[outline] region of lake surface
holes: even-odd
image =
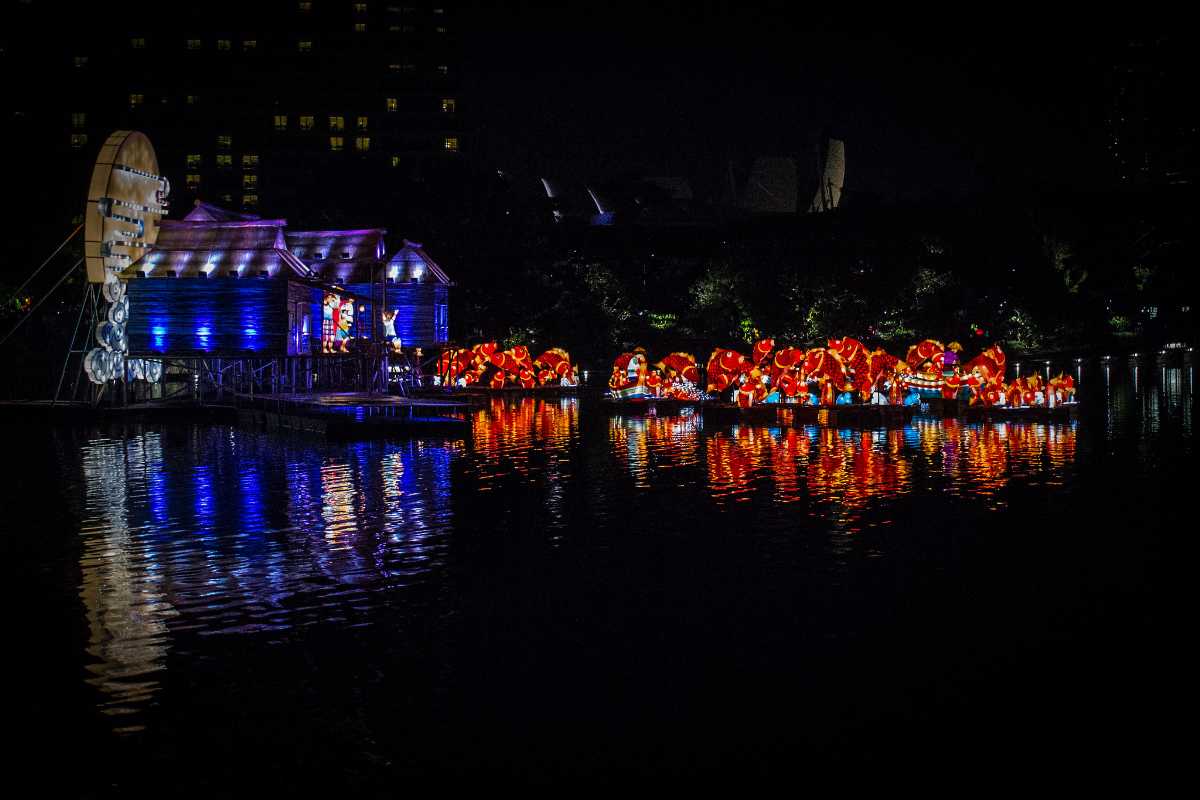
[[[977,424],[917,418],[911,426],[886,430],[705,426],[698,417],[634,419],[606,416],[592,398],[502,400],[472,413],[472,440],[338,443],[209,425],[78,428],[4,427],[16,453],[4,490],[7,631],[3,657],[19,759],[44,765],[74,792],[127,796],[331,788],[361,794],[484,780],[530,782],[601,777],[702,781],[857,770],[1066,767],[1078,758],[1134,766],[1181,749],[1159,724],[1184,665],[1182,577],[1194,548],[1194,368],[1145,361],[1077,365],[1084,415],[1070,424]]]

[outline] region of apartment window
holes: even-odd
[[[386,110],[389,112],[393,112],[397,111],[398,103],[397,98],[390,98],[386,98]]]
[[[356,138],[355,143],[356,150],[360,152],[365,152],[369,151],[370,145],[370,138],[361,136]]]
[[[258,206],[258,198],[257,194],[244,194],[242,200],[243,206],[250,207]]]
[[[444,9],[442,8],[434,8],[432,12],[436,15],[440,15],[444,14]]]
[[[340,116],[329,116],[329,128],[333,131],[340,131],[344,130],[344,117]]]
[[[399,72],[401,69],[401,65],[397,63],[389,64],[389,70],[395,72]]]
[[[315,118],[310,115],[303,115],[299,117],[299,125],[300,129],[305,131],[314,129]]]
[[[135,37],[130,39],[130,44],[132,49],[145,49],[145,37]]]
[[[188,154],[186,157],[186,166],[190,169],[200,169],[202,162],[202,156],[199,154]]]
[[[228,169],[232,167],[232,156],[228,154],[218,154],[216,157],[216,163],[219,168]]]
[[[218,39],[216,45],[217,43],[217,51],[231,51],[231,40],[225,39]]]
[[[312,48],[312,40],[300,40],[298,43],[298,48],[299,52],[303,53],[307,53],[311,52]]]
[[[186,42],[186,46],[188,50],[197,50],[201,49],[201,39],[188,39]]]
[[[140,93],[129,94],[129,102],[132,109],[144,103],[144,95]]]
[[[446,34],[447,30],[446,26],[436,26],[435,29],[436,33],[441,34]]]
[[[277,131],[285,131],[287,128],[287,115],[274,115],[274,129]]]
[[[456,100],[453,98],[443,98],[441,102],[441,109],[443,113],[456,113]]]
[[[86,146],[88,138],[86,134],[72,134],[70,137],[70,142],[72,147],[77,149]]]
[[[369,120],[367,116],[358,116],[356,121],[357,123],[357,128],[360,130],[367,130],[368,126]]]
[[[232,145],[232,137],[229,135],[219,135],[217,138],[217,147],[223,149],[230,149]]]
[[[366,23],[354,23],[354,31],[358,33],[366,33]]]
[[[200,187],[201,177],[198,173],[188,173],[186,176],[186,185],[188,189],[194,191]]]
[[[402,66],[402,72],[410,74],[415,73],[416,69],[416,64],[412,62],[405,62]]]
[[[71,114],[72,127],[79,128],[85,127],[86,123],[86,113],[82,112],[75,112]]]
[[[354,12],[357,14],[365,14],[367,11],[367,3],[353,3]]]
[[[438,72],[443,76],[448,75],[449,67],[446,65],[439,65],[437,68]]]
[[[242,157],[242,164],[243,168],[252,168],[257,167],[259,160],[258,154],[254,153],[245,153]]]
[[[221,201],[226,204],[231,204],[233,199],[231,194],[226,193],[221,195]]]
[[[445,137],[443,141],[444,150],[448,152],[457,152],[459,148],[458,137]]]
[[[243,175],[243,189],[257,189],[257,182],[258,176],[254,174]]]
[[[400,157],[397,155],[391,155],[391,166],[394,168],[399,167],[400,163]]]
[[[78,68],[83,68],[87,66],[89,60],[87,56],[74,56],[74,66]]]
[[[194,105],[198,103],[199,99],[198,95],[186,95],[186,103],[190,105]]]
[[[299,2],[298,5],[299,11],[306,13],[312,10],[312,2]]]
[[[343,150],[344,144],[344,139],[340,136],[330,136],[330,147],[331,151],[339,151]]]
[[[257,46],[257,40],[244,40],[242,43],[243,51],[251,51],[256,50]]]

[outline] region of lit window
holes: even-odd
[[[441,102],[441,109],[443,113],[456,113],[456,100],[453,98],[443,98]]]
[[[287,128],[287,115],[274,115],[274,127],[276,131],[285,131]]]
[[[366,130],[368,127],[368,123],[369,121],[367,116],[357,116],[357,128],[360,130]]]
[[[435,31],[439,34],[444,34],[447,32],[447,28],[444,26],[436,26]]]
[[[186,157],[186,164],[189,169],[199,169],[202,163],[202,156],[199,154],[188,154]]]
[[[257,180],[258,176],[254,174],[243,175],[243,189],[257,189]]]
[[[249,51],[256,50],[257,46],[257,40],[244,40],[242,44],[243,48],[243,51]]]
[[[356,137],[355,143],[356,151],[363,152],[369,151],[370,145],[370,137]]]
[[[242,164],[243,168],[252,168],[258,166],[259,158],[256,153],[245,153],[242,157]]]
[[[433,8],[433,13],[437,15],[441,15],[445,13],[443,8]]]
[[[448,75],[449,67],[446,65],[440,65],[436,68],[440,74],[444,76]]]
[[[257,206],[258,202],[258,198],[257,194],[245,194],[242,199],[243,205],[249,207]]]
[[[390,112],[396,112],[398,104],[397,98],[386,98],[386,110]]]
[[[145,49],[145,37],[135,37],[130,39],[131,49]]]
[[[197,39],[189,39],[185,42],[188,50],[197,50],[201,49],[201,40]]]
[[[366,33],[366,23],[354,23],[354,31],[358,33]]]
[[[201,180],[201,175],[194,173],[190,173],[186,175],[186,184],[188,189],[193,191],[199,188]]]
[[[333,131],[340,131],[344,130],[344,117],[340,116],[329,116],[329,128]]]
[[[344,144],[344,139],[340,136],[330,136],[330,149],[333,151],[342,151]]]
[[[298,2],[299,12],[310,12],[312,9],[312,2]]]
[[[231,40],[221,39],[217,39],[217,51],[231,51]]]
[[[311,52],[312,48],[312,40],[300,40],[298,43],[298,48],[299,52],[304,53]]]
[[[444,137],[444,149],[449,152],[457,152],[459,148],[458,137]]]
[[[88,138],[86,134],[72,134],[70,137],[70,143],[73,148],[81,148],[86,146]]]
[[[129,94],[129,101],[131,108],[136,107],[144,103],[144,95],[139,93]]]
[[[397,155],[391,155],[391,166],[395,168],[395,167],[399,167],[400,163],[400,157]]]
[[[354,12],[357,14],[365,14],[367,11],[367,3],[354,3]]]
[[[226,193],[221,195],[221,201],[226,204],[231,204],[233,199],[231,194]]]
[[[314,127],[315,118],[310,115],[303,115],[299,117],[299,126],[301,130],[312,130]]]
[[[216,163],[219,168],[227,169],[232,167],[232,156],[228,154],[218,154],[216,157]]]
[[[71,114],[72,127],[79,128],[85,127],[86,123],[86,113],[82,112],[76,112]]]
[[[388,26],[388,32],[397,32],[401,30],[401,26],[394,24]]]
[[[87,56],[74,56],[74,66],[78,68],[82,68],[87,66],[89,60]]]
[[[190,105],[194,105],[198,103],[199,97],[196,95],[186,95],[186,103]]]
[[[217,138],[217,147],[223,149],[230,149],[232,145],[232,137],[229,135],[219,135]]]

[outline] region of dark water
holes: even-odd
[[[599,777],[709,781],[767,775],[911,776],[958,767],[1015,774],[1027,769],[1130,768],[1173,757],[1180,745],[1160,720],[1178,703],[1190,630],[1179,580],[1194,552],[1193,371],[1146,362],[1079,367],[1085,417],[1070,424],[968,424],[920,419],[907,428],[875,431],[702,426],[698,418],[609,419],[588,399],[501,401],[475,414],[473,442],[418,441],[336,444],[209,425],[84,429],[5,428],[16,457],[4,489],[6,586],[4,660],[16,763],[38,764],[72,793],[217,795],[321,788],[380,794],[479,780],[535,782]]]

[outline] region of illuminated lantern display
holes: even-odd
[[[621,354],[614,361],[609,383],[609,397],[616,399],[657,399],[698,400],[702,396],[699,387],[699,370],[693,355],[685,352],[673,352],[654,364],[648,364],[644,348],[638,347],[631,352]]]
[[[534,389],[540,387],[572,387],[578,384],[576,367],[571,363],[569,354],[561,348],[549,348],[535,359],[531,358],[529,349],[521,344],[506,350],[500,350],[496,342],[484,342],[469,348],[453,348],[442,351],[437,363],[437,381],[439,385],[460,388],[478,384],[497,390],[508,388]]]

